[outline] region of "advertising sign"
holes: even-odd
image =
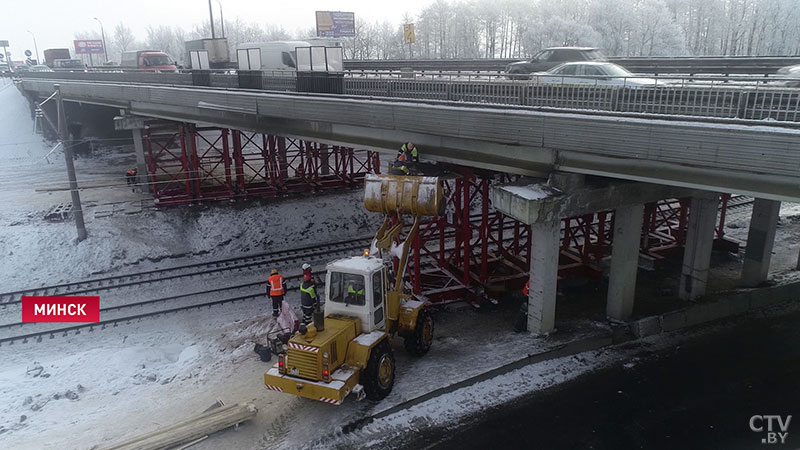
[[[102,40],[74,40],[74,48],[76,54],[104,54],[103,42]]]
[[[406,43],[410,44],[415,43],[415,33],[414,26],[413,22],[408,24],[404,24],[403,26],[404,36],[404,43]]]
[[[316,11],[316,25],[318,37],[351,37],[355,36],[355,29],[354,12],[324,11]]]

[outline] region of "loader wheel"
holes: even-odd
[[[395,375],[395,361],[392,349],[389,345],[388,340],[385,339],[371,350],[369,359],[365,370],[361,377],[360,381],[363,386],[367,398],[376,401],[383,399],[391,392],[394,383]]]
[[[426,311],[420,311],[417,320],[415,328],[411,333],[405,336],[404,341],[404,345],[407,352],[415,356],[421,356],[427,353],[431,349],[434,327],[432,316]]]

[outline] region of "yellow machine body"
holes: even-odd
[[[324,330],[318,331],[312,324],[304,334],[297,333],[289,340],[287,353],[283,357],[286,372],[282,374],[277,363],[264,374],[265,388],[338,405],[349,394],[358,390],[359,399],[364,396],[360,378],[367,367],[373,348],[391,335],[414,336],[419,316],[425,305],[404,291],[403,277],[406,269],[410,245],[419,230],[421,217],[442,215],[445,206],[442,186],[438,178],[388,175],[366,175],[365,180],[365,192],[364,203],[367,210],[384,214],[385,218],[373,242],[373,255],[347,258],[329,263],[326,290],[326,316],[324,320]],[[332,277],[335,273],[362,277],[365,285],[369,284],[363,304],[348,304],[338,297],[331,301]],[[393,284],[389,281],[384,257],[392,254],[399,258]],[[400,237],[404,224],[402,218],[405,214],[413,217],[413,225],[399,245]],[[425,334],[429,348],[433,325],[429,324]],[[393,385],[394,368],[392,359],[390,368]],[[399,256],[392,248],[400,246]],[[322,376],[327,369],[329,377]],[[376,280],[381,280],[379,289]]]
[[[305,334],[296,333],[289,341],[285,359],[286,373],[281,374],[277,363],[264,374],[264,382],[267,389],[292,394],[311,399],[333,404],[340,404],[345,397],[350,394],[358,383],[361,371],[365,368],[370,355],[370,350],[388,335],[383,331],[375,331],[371,333],[362,333],[360,320],[342,315],[332,315],[325,318],[325,326],[323,331],[317,331],[313,325],[309,325]],[[323,372],[326,368],[331,376],[326,380],[323,376]]]

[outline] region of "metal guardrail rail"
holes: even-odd
[[[664,74],[755,74],[759,75],[774,74],[779,68],[800,63],[800,56],[771,56],[769,57],[609,57],[608,60],[637,73]],[[509,63],[525,60],[525,58],[502,58],[498,59],[433,59],[377,60],[344,60],[345,70],[395,70],[408,69],[416,71],[460,71],[475,72],[479,71],[502,72]]]
[[[788,79],[773,80],[766,84],[762,78],[742,77],[696,77],[689,79],[669,77],[651,77],[652,85],[643,85],[640,79],[589,77],[561,77],[561,83],[544,82],[545,77],[536,76],[525,80],[508,80],[503,76],[480,74],[463,74],[431,75],[370,72],[366,73],[347,73],[343,78],[343,93],[348,95],[535,107],[545,107],[631,113],[738,119],[759,121],[800,122],[800,89],[779,86]],[[121,81],[153,85],[194,86],[199,81],[204,86],[227,89],[237,89],[241,86],[250,89],[291,92],[296,91],[297,79],[292,73],[254,71],[243,74],[233,74],[222,72],[206,72],[204,80],[199,80],[191,73],[164,73],[142,72],[121,73],[105,72],[68,72],[27,74],[26,78],[79,80],[112,82]]]

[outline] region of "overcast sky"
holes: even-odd
[[[100,28],[94,17],[98,17],[103,23],[108,37],[117,23],[123,22],[131,28],[139,39],[146,38],[145,28],[149,25],[178,25],[188,30],[209,17],[208,0],[20,0],[4,0],[3,17],[0,21],[0,40],[8,40],[13,60],[22,60],[26,49],[34,50],[33,40],[27,29],[35,34],[40,56],[44,49],[71,47],[75,32]],[[388,20],[399,25],[404,12],[415,14],[434,0],[406,0],[390,2],[381,2],[366,0],[295,0],[291,1],[221,0],[225,21],[231,21],[237,16],[248,22],[255,22],[261,25],[279,25],[291,34],[300,29],[309,29],[315,26],[315,10],[352,11],[358,17],[372,21]],[[216,22],[218,19],[219,7],[216,0],[212,0]]]

